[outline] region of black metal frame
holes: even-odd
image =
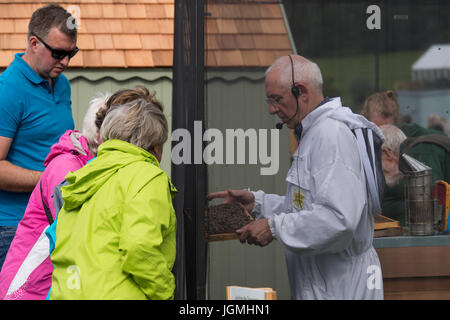
[[[197,164],[191,158],[191,164],[172,165],[172,180],[179,192],[174,201],[178,224],[177,235],[177,258],[174,268],[176,280],[176,286],[175,299],[183,299],[204,300],[206,292],[206,246],[203,226],[207,187],[207,169],[205,163]],[[175,0],[175,17],[173,75],[173,111],[172,130],[179,128],[187,128],[194,139],[194,121],[202,121],[202,134],[205,127],[204,78],[204,0]]]

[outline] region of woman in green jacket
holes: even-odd
[[[111,109],[105,118],[100,131],[102,143],[98,150],[97,158],[81,169],[66,176],[66,180],[69,184],[61,189],[64,201],[64,205],[59,214],[56,229],[56,245],[51,257],[54,268],[50,299],[173,299],[175,286],[174,276],[171,271],[176,256],[176,218],[172,203],[176,191],[165,172],[160,169],[162,147],[168,136],[168,126],[161,104],[155,98],[150,99],[139,99]]]

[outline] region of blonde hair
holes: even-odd
[[[153,97],[150,102],[148,99],[139,98],[127,103],[115,107],[109,110],[101,126],[100,132],[101,138],[103,142],[113,139],[123,140],[141,148],[151,153],[154,153],[154,148],[161,146],[165,143],[168,137],[168,124],[162,108],[162,104]]]
[[[371,121],[372,117],[376,114],[380,116],[385,119],[393,117],[393,123],[397,123],[399,116],[399,104],[397,100],[393,91],[389,90],[388,91],[380,93],[373,94],[366,99],[363,106],[361,113],[366,118]]]
[[[109,111],[116,106],[122,105],[137,99],[143,99],[151,103],[156,107],[163,111],[163,107],[161,103],[155,98],[155,92],[151,93],[149,91],[146,87],[141,86],[137,86],[133,89],[121,89],[112,94],[108,99],[103,107],[99,109],[96,115],[96,125],[99,131],[104,119]]]

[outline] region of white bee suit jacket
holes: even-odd
[[[312,111],[302,122],[303,129],[299,147],[293,157],[292,165],[287,175],[287,191],[285,196],[266,194],[262,191],[255,192],[255,207],[252,213],[257,218],[267,218],[273,235],[284,246],[292,297],[294,299],[383,299],[383,291],[380,262],[373,246],[374,218],[371,212],[373,198],[367,185],[363,157],[360,153],[357,139],[351,129],[360,128],[368,128],[383,141],[383,134],[374,124],[355,114],[341,104],[340,98],[335,98]]]

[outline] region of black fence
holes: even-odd
[[[179,192],[173,201],[178,220],[177,239],[177,258],[174,268],[176,280],[176,288],[175,299],[187,299],[204,300],[206,290],[206,247],[203,227],[204,211],[206,206],[207,178],[207,172],[205,163],[197,164],[191,159],[191,163],[184,163],[177,165],[172,164],[172,180]],[[173,80],[173,111],[172,130],[185,127],[194,137],[194,121],[201,121],[203,133],[205,126],[204,79],[204,0],[175,0],[175,9],[174,49]]]

